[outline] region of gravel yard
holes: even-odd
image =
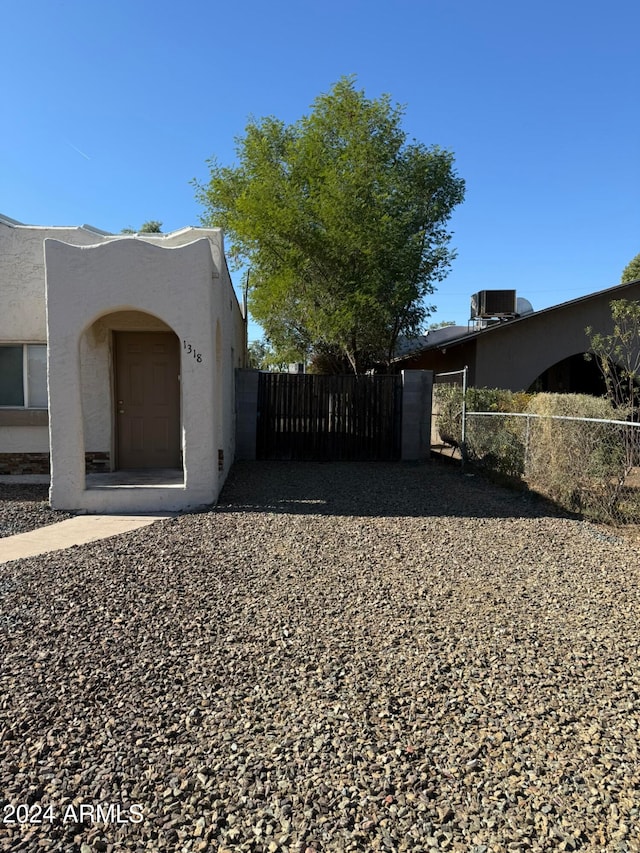
[[[60,512],[54,512],[49,505],[49,486],[41,484],[0,483],[0,538],[22,533],[72,517],[72,513]]]
[[[637,550],[587,523],[554,516],[546,505],[436,463],[424,466],[254,463],[235,466],[217,510],[157,523],[143,530],[62,552],[0,566],[1,611],[0,762],[1,850],[120,851],[473,851],[640,851],[640,574]],[[19,803],[27,823],[6,824]]]

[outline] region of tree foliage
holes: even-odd
[[[596,333],[590,326],[585,330],[590,339],[591,350],[597,359],[606,383],[607,395],[614,406],[633,420],[637,420],[640,409],[640,302],[622,299],[612,301],[610,305],[613,324],[613,332],[607,335]]]
[[[455,321],[440,321],[438,322],[431,323],[427,326],[429,331],[436,330],[457,325]]]
[[[197,199],[204,205],[203,223],[225,230],[231,261],[250,264],[252,272],[248,306],[274,348],[306,359],[318,352],[340,353],[357,373],[377,361],[390,362],[398,335],[417,335],[430,309],[424,301],[446,274],[454,254],[447,248],[450,235],[445,228],[452,210],[464,197],[464,182],[454,173],[452,153],[407,140],[401,125],[403,110],[386,96],[372,101],[356,90],[353,78],[343,78],[313,103],[311,112],[290,126],[273,117],[249,121],[244,136],[237,140],[237,165],[228,168],[210,159],[210,178],[204,186],[195,182]]]
[[[590,339],[592,353],[597,359],[606,384],[608,400],[615,406],[617,419],[635,421],[640,420],[640,301],[620,299],[610,302],[613,330],[611,334],[594,333],[590,326],[585,330]],[[622,427],[620,441],[620,455],[616,476],[611,479],[613,486],[608,498],[608,510],[613,515],[618,512],[627,479],[640,459],[640,429]]]
[[[287,371],[289,362],[285,360],[275,353],[273,349],[265,339],[252,341],[248,346],[248,366],[254,369],[279,372]]]
[[[143,224],[140,229],[140,233],[161,233],[161,227],[163,223],[161,221],[151,220],[144,223]]]
[[[621,281],[622,284],[634,281],[640,279],[640,254],[638,254],[630,261],[624,269],[622,274]]]
[[[122,234],[131,235],[138,233],[161,233],[162,222],[154,220],[151,220],[144,223],[138,231],[130,227],[123,228],[121,231]]]

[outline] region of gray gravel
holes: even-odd
[[[72,517],[72,513],[53,511],[49,504],[49,486],[40,484],[24,484],[0,482],[0,538],[30,531]]]
[[[637,551],[586,523],[552,515],[545,505],[442,466],[260,464],[236,466],[217,511],[182,517],[106,541],[0,567],[2,604],[0,715],[0,804],[52,805],[51,823],[0,827],[1,850],[296,851],[640,851],[639,672],[640,589]],[[102,820],[76,814],[80,804],[121,807]]]

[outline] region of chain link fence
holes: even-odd
[[[467,367],[461,370],[443,373],[435,373],[433,379],[431,445],[432,451],[439,455],[458,459],[463,461],[460,448],[464,438],[463,434],[466,427]],[[459,403],[456,408],[457,417],[452,421],[450,414],[452,392]]]
[[[440,388],[440,404],[435,406],[434,432],[440,441],[457,448],[461,460],[512,482],[521,482],[567,509],[595,520],[611,524],[640,524],[640,423],[603,418],[536,414],[531,412],[462,410],[459,388]],[[523,401],[508,392],[495,392],[502,394],[499,406],[521,405]],[[474,410],[472,388],[467,403]]]
[[[521,479],[531,488],[549,497],[561,506],[594,519],[610,523],[640,523],[640,424],[621,421],[511,413],[467,412],[464,457],[478,467],[488,469],[511,478]]]

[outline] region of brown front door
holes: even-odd
[[[171,332],[115,332],[116,449],[117,466],[121,469],[156,468],[180,468],[180,441],[179,344],[177,336]]]

